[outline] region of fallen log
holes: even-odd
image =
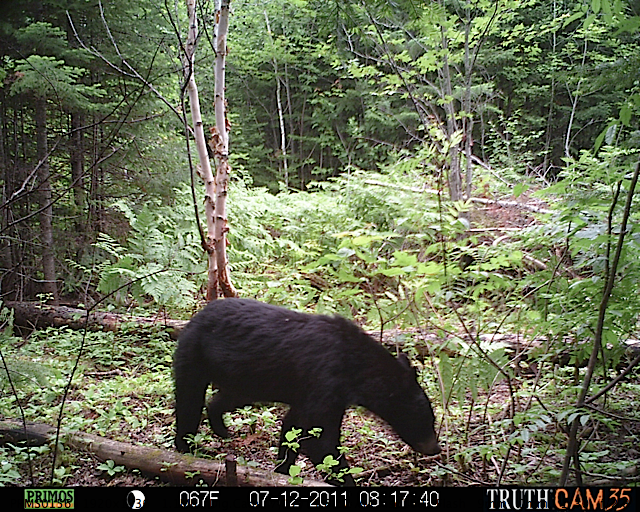
[[[101,461],[113,460],[117,465],[125,466],[130,469],[137,469],[148,475],[159,477],[163,481],[176,485],[194,485],[200,481],[205,481],[208,485],[219,486],[234,485],[247,487],[278,486],[285,486],[289,485],[287,476],[264,470],[238,465],[228,460],[223,463],[214,462],[189,455],[147,446],[140,446],[112,440],[92,434],[80,432],[68,432],[62,436],[68,446],[80,451],[89,452]],[[56,429],[50,425],[27,422],[25,426],[18,420],[0,420],[0,444],[15,443],[28,440],[31,445],[42,445],[55,440]],[[329,486],[325,482],[306,480],[300,485],[308,487]]]
[[[554,213],[554,210],[547,209],[536,205],[532,205],[515,201],[505,200],[499,200],[476,197],[467,198],[469,202],[483,204],[496,205],[502,207],[509,207],[523,209],[537,213],[548,214]],[[375,186],[383,187],[401,190],[409,192],[420,193],[425,193],[435,195],[440,195],[442,191],[435,189],[431,189],[424,187],[411,187],[379,181],[378,180],[366,179],[364,183]]]
[[[92,311],[88,315],[86,310],[65,306],[56,306],[33,302],[6,302],[5,306],[14,310],[14,325],[31,329],[48,327],[66,326],[72,329],[82,329],[86,326],[88,330],[95,330],[116,331],[124,324],[132,323],[141,327],[155,327],[159,326],[167,330],[172,339],[177,339],[180,331],[188,322],[184,320],[176,320],[161,316],[154,318],[149,318],[99,311]]]
[[[176,340],[188,321],[171,319],[166,317],[147,318],[100,311],[90,313],[87,320],[87,314],[85,310],[64,306],[44,305],[40,303],[22,302],[6,302],[6,306],[15,309],[14,324],[32,329],[53,326],[66,326],[73,329],[83,329],[86,323],[88,330],[97,330],[116,331],[124,324],[131,323],[144,327],[159,326],[167,330],[171,338]],[[498,341],[509,344],[518,353],[527,353],[532,348],[539,347],[541,340],[525,340],[516,335],[508,334],[492,335],[482,335],[481,338],[494,342]],[[424,351],[428,352],[427,346],[438,347],[453,357],[456,353],[441,345],[448,340],[442,340],[433,333],[426,336],[418,336],[425,344]],[[632,356],[640,355],[640,342],[636,340],[628,340],[624,342]],[[565,360],[558,360],[561,366],[565,366],[570,359],[567,351]],[[388,348],[393,350],[397,342],[393,341]]]

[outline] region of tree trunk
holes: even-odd
[[[465,191],[467,200],[471,197],[473,176],[472,149],[473,143],[473,120],[471,112],[472,108],[471,102],[472,72],[472,64],[470,52],[470,40],[471,22],[469,9],[466,9],[467,17],[465,28],[465,53],[464,57],[465,79],[465,90],[463,110],[463,115],[464,145],[466,165],[465,182]]]
[[[6,94],[4,90],[0,90],[0,168],[2,171],[1,175],[6,186],[8,175],[8,160],[5,148],[5,130],[4,128],[6,120],[6,112],[5,108]],[[2,197],[2,203],[3,205],[8,197]]]
[[[8,158],[5,151],[5,114],[6,116],[5,103],[6,95],[4,89],[0,87],[0,179],[3,185],[0,191],[0,204],[2,207],[0,210],[0,230],[4,231],[10,221],[11,215],[11,207],[8,203],[9,198],[13,195],[14,187],[13,183],[15,178],[9,169]],[[13,295],[14,290],[15,274],[13,270],[14,265],[13,260],[10,240],[10,236],[0,236],[0,259],[3,268],[0,272],[0,296],[7,298],[9,294]]]
[[[230,0],[222,0],[216,17],[218,21],[217,27],[215,73],[215,97],[214,101],[216,124],[213,140],[213,146],[216,165],[216,196],[214,217],[215,221],[214,241],[215,245],[215,254],[217,262],[218,283],[225,297],[236,297],[238,294],[231,282],[230,278],[226,253],[226,234],[229,229],[227,224],[226,203],[230,170],[229,161],[229,149],[228,122],[226,114],[225,83],[225,70],[227,50],[227,41]]]
[[[184,66],[184,70],[191,112],[195,141],[200,163],[200,174],[205,186],[205,216],[207,224],[207,235],[205,249],[208,255],[208,280],[206,297],[209,302],[218,297],[218,270],[215,249],[215,206],[216,186],[206,145],[206,141],[200,107],[198,90],[195,78],[195,51],[197,43],[198,33],[196,6],[196,0],[186,0],[189,22],[189,29]]]
[[[92,162],[90,167],[91,171],[90,185],[89,217],[91,224],[91,229],[93,233],[98,233],[103,231],[102,188],[102,165],[100,162],[100,155],[101,133],[96,114],[93,119],[92,148]]]
[[[86,200],[84,186],[84,157],[83,134],[82,128],[83,122],[83,117],[81,113],[70,113],[71,125],[71,131],[69,145],[69,155],[71,171],[73,195],[76,208],[76,218],[74,222],[77,236],[82,237],[78,244],[80,248],[84,246],[84,241],[85,223],[84,219],[86,204]]]
[[[88,316],[86,310],[65,306],[54,306],[31,302],[6,302],[5,306],[14,311],[14,325],[29,330],[65,326],[71,329],[78,330],[86,328],[91,331],[108,331],[117,332],[123,324],[134,324],[141,329],[163,328],[173,340],[177,340],[188,321],[171,319],[164,316],[153,318],[140,317],[100,311],[90,312]],[[514,334],[479,334],[479,338],[484,342],[498,342],[508,344],[520,360],[529,361],[529,352],[539,352],[541,346],[547,343],[546,338],[537,338],[526,341]],[[449,339],[443,340],[435,334],[425,333],[420,336],[421,345],[417,350],[424,357],[434,350],[443,351],[452,357],[457,354],[448,348]],[[627,340],[625,344],[627,353],[636,358],[625,367],[626,361],[622,360],[615,369],[627,373],[640,362],[640,340]],[[549,359],[555,364],[566,366],[572,361],[570,350],[565,350]],[[528,265],[541,269],[547,269],[548,265],[524,253],[523,259]],[[318,280],[317,276],[312,274],[305,276],[312,281],[312,285],[325,288],[328,284]],[[389,339],[384,338],[381,342],[391,350],[396,348]],[[622,379],[619,374],[615,381]],[[497,228],[505,231],[510,228]],[[586,366],[586,360],[580,364]]]
[[[283,161],[283,171],[285,188],[289,188],[289,181],[288,166],[286,146],[286,134],[281,95],[281,79],[279,75],[278,64],[277,60],[274,55],[272,63],[274,68],[274,72],[276,83],[276,97],[278,113],[280,131],[281,153]],[[264,13],[267,31],[267,32],[272,44],[272,47],[275,51],[275,46],[273,46],[273,37],[270,25],[267,11],[265,9]]]
[[[449,141],[449,166],[448,181],[451,201],[457,201],[462,200],[462,180],[460,166],[459,144],[452,144],[458,130],[456,119],[456,115],[453,97],[451,74],[448,55],[448,37],[443,27],[442,32],[442,45],[444,57],[444,61],[442,69],[442,88],[444,104],[447,120],[447,138]]]
[[[48,151],[46,117],[46,99],[37,97],[35,103],[35,112],[37,147],[37,156],[40,163],[40,190],[41,206],[40,221],[42,248],[42,263],[44,278],[43,292],[48,294],[52,303],[57,304],[59,299],[57,288],[54,255],[52,220],[53,216],[52,189],[50,179],[50,171],[48,159]]]
[[[556,31],[552,31],[551,37],[552,36],[551,59],[549,59],[552,66],[551,75],[551,86],[547,119],[544,150],[543,149],[544,158],[542,164],[542,174],[546,177],[547,172],[553,162],[551,151],[551,145],[553,124],[556,87],[556,77],[555,62],[557,43],[557,36]],[[557,13],[557,5],[556,0],[553,0],[553,18],[556,19]]]
[[[580,101],[581,91],[581,86],[584,78],[580,78],[572,97],[569,93],[572,105],[571,112],[566,132],[565,143],[565,156],[567,159],[571,158],[570,146],[571,146],[572,139],[571,135],[574,121],[577,109],[578,102]],[[581,71],[581,75],[583,75],[585,66],[588,46],[588,40],[585,36],[582,60]]]

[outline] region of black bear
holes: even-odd
[[[299,446],[316,466],[329,454],[340,460],[338,470],[346,468],[347,464],[338,452],[341,424],[345,409],[352,405],[362,405],[387,421],[407,444],[420,453],[434,455],[441,451],[434,428],[434,414],[429,400],[417,382],[415,372],[404,353],[396,358],[355,324],[341,317],[305,314],[248,299],[225,299],[211,302],[191,319],[180,335],[174,359],[176,394],[176,449],[188,452],[185,435],[197,433],[207,386],[212,383],[218,390],[208,405],[208,416],[213,432],[222,437],[229,436],[222,417],[223,413],[255,402],[281,402],[291,405],[282,425],[277,471],[287,474],[298,454],[282,444],[286,433],[294,426],[306,432],[315,427],[322,429],[319,437],[303,435]],[[353,478],[347,474],[343,482],[353,486]]]

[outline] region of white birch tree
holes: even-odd
[[[212,130],[211,146],[213,150],[216,163],[216,174],[214,178],[207,150],[197,85],[195,78],[195,54],[198,38],[198,23],[196,9],[196,0],[186,0],[189,22],[189,29],[185,52],[184,71],[192,118],[193,129],[200,165],[199,173],[205,185],[205,212],[207,227],[205,246],[208,256],[208,280],[206,297],[208,301],[216,299],[221,291],[224,296],[237,296],[237,292],[230,281],[226,251],[226,234],[228,230],[226,212],[226,199],[228,187],[228,178],[230,170],[228,162],[228,135],[224,94],[224,69],[226,53],[226,37],[228,29],[229,0],[224,1],[216,14],[217,23],[215,101],[216,125]]]
[[[215,79],[214,102],[216,125],[212,133],[211,145],[214,152],[216,167],[216,173],[215,184],[216,196],[214,216],[215,223],[214,240],[218,271],[218,283],[224,297],[234,297],[238,295],[230,280],[226,250],[226,234],[229,230],[227,221],[226,204],[230,171],[229,158],[229,125],[226,113],[225,84],[225,76],[226,56],[228,52],[227,41],[230,0],[222,0],[216,14],[217,26],[215,46],[216,57],[215,64]]]
[[[276,97],[279,121],[280,132],[281,152],[283,162],[284,184],[287,189],[289,185],[289,181],[288,164],[286,146],[286,134],[283,111],[281,96],[281,78],[279,73],[278,62],[274,54],[272,62],[274,68],[274,72],[276,83]],[[275,51],[275,45],[267,11],[265,9],[264,14],[267,31],[270,43],[273,48],[272,51]]]

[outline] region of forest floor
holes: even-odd
[[[494,456],[482,462],[477,460],[466,463],[455,456],[462,440],[456,437],[454,446],[448,445],[445,425],[441,425],[440,435],[443,453],[434,457],[421,456],[403,443],[388,425],[364,409],[349,409],[343,422],[344,445],[348,448],[347,456],[350,466],[364,469],[356,478],[358,486],[495,486],[496,476],[502,472],[501,462]],[[285,406],[275,405],[270,407],[244,410],[229,428],[230,438],[226,441],[211,435],[208,423],[205,419],[200,429],[207,439],[198,455],[220,461],[227,454],[233,455],[240,464],[249,464],[265,470],[273,470],[280,425],[280,420],[270,421],[272,417],[283,417]],[[156,478],[145,476],[137,470],[122,470],[111,476],[99,468],[100,462],[89,453],[65,452],[63,456],[64,463],[70,470],[64,486],[106,487],[111,486],[137,487],[167,485]],[[629,438],[640,431],[640,421],[620,421],[620,429],[614,430],[600,429],[591,433],[600,443],[608,446],[607,460],[640,461],[640,450],[629,445]],[[168,416],[165,422],[150,424],[147,429],[127,432],[129,427],[124,421],[120,423],[121,430],[117,437],[133,444],[153,445],[157,439],[173,435],[172,417]],[[506,466],[557,467],[561,465],[560,452],[549,453],[541,457],[537,452],[526,453],[514,451],[511,455],[512,464]],[[465,446],[484,445],[488,442],[481,423],[488,421],[479,413],[475,412],[465,419],[469,422],[467,432],[473,432],[464,442]],[[506,385],[499,385],[490,395],[487,409],[506,412],[510,397]],[[302,468],[302,477],[322,481],[322,476],[304,456],[300,456],[297,462]],[[35,457],[34,474],[50,475],[50,455]],[[604,476],[587,472],[585,478],[590,484],[611,485],[612,481]],[[628,411],[608,412],[622,417],[633,414],[633,404],[637,397],[629,396]],[[129,403],[131,408],[144,408],[144,397],[139,397],[139,403]],[[619,476],[634,477],[633,468],[622,471]],[[552,484],[554,482],[539,482],[535,477],[528,485]],[[23,474],[25,478],[24,485],[30,486],[25,465]],[[47,485],[46,478],[36,479],[37,485]],[[252,416],[255,422],[245,424],[242,420]],[[507,469],[506,481],[510,480],[511,469]],[[640,379],[636,375],[635,382],[640,385]]]

